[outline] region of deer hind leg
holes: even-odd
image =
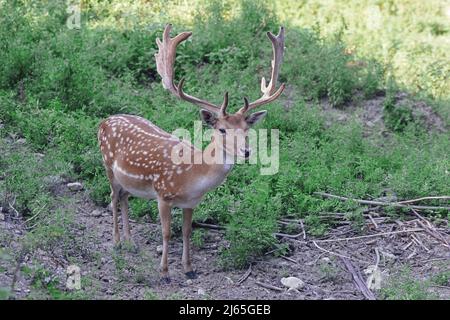
[[[190,239],[192,231],[192,221],[193,209],[189,208],[185,208],[183,211],[183,230],[182,228],[183,236],[183,246],[182,263],[185,273],[188,278],[192,279],[196,278],[196,274],[193,270],[191,265],[190,248]]]
[[[170,279],[168,275],[168,246],[170,238],[171,228],[170,229],[171,219],[171,205],[163,200],[158,198],[158,206],[161,222],[163,241],[163,246],[161,262],[161,274],[163,278],[166,282],[170,282]]]
[[[113,240],[115,245],[118,245],[120,242],[120,235],[118,221],[118,205],[121,187],[115,180],[114,177],[113,171],[109,168],[106,167],[107,175],[109,179],[111,190],[111,203],[113,218]]]
[[[132,239],[131,237],[129,221],[128,208],[129,210],[128,199],[130,194],[126,191],[122,189],[121,188],[119,198],[121,210],[122,218],[123,233],[124,239],[124,248],[136,254],[139,250],[139,248]]]
[[[111,185],[112,192],[111,193],[111,197],[112,201],[111,202],[113,217],[113,234],[114,244],[117,245],[120,243],[120,236],[118,220],[118,209],[119,195],[120,189]]]
[[[122,218],[123,231],[124,235],[124,240],[127,241],[131,241],[131,236],[129,222],[128,207],[129,209],[128,203],[129,193],[123,189],[120,190],[119,198],[121,210]]]

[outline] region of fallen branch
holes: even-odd
[[[285,238],[296,239],[303,235],[303,233],[301,233],[294,235],[287,234],[281,233],[273,233],[274,236]]]
[[[443,245],[447,247],[448,248],[450,248],[450,246],[448,242],[431,222],[423,217],[415,210],[411,208],[412,212],[416,216],[420,219],[418,222],[430,236],[431,236],[443,243]]]
[[[425,248],[426,253],[427,252],[431,251],[421,242],[423,241],[419,241],[421,240],[413,235],[411,235],[411,237],[415,243],[422,247],[424,250]]]
[[[217,225],[204,223],[197,222],[193,222],[192,225],[194,227],[210,229],[217,230],[224,230],[225,228],[225,227]]]
[[[371,300],[376,300],[374,294],[370,291],[362,277],[359,271],[357,272],[352,264],[348,259],[340,257],[347,269],[351,274],[353,278],[354,282],[356,286],[366,298],[366,299]]]
[[[450,212],[450,207],[434,206],[421,206],[404,204],[399,202],[390,202],[374,201],[358,199],[339,196],[327,193],[319,192],[314,192],[313,194],[319,195],[323,197],[337,199],[343,201],[354,201],[361,204],[375,205],[384,206],[411,208],[418,210],[449,210]]]
[[[321,247],[315,242],[317,241],[312,241],[313,244],[320,250],[329,254],[350,260],[353,260],[367,264],[370,262],[366,261],[355,258],[350,257],[337,253],[334,252]]]
[[[347,241],[361,239],[389,235],[405,233],[418,232],[424,231],[424,229],[420,228],[415,228],[411,229],[395,231],[378,233],[376,234],[359,236],[344,238],[333,239],[317,240],[316,241],[320,243],[331,242]]]
[[[302,220],[300,220],[300,224],[302,229],[303,237],[304,241],[306,238],[306,231]]]
[[[237,280],[236,284],[239,285],[243,283],[250,275],[252,271],[252,266],[251,263],[248,269],[244,275],[240,278]]]
[[[279,291],[281,292],[285,290],[284,289],[268,284],[258,281],[255,282],[255,283],[260,286],[268,289]]]
[[[375,229],[378,229],[378,225],[372,216],[369,214],[368,216],[374,226]]]
[[[443,243],[441,244],[450,249],[450,246],[447,240],[443,237],[437,232],[433,232],[433,231],[426,228],[425,228],[426,226],[421,222],[418,223],[423,227],[424,227],[424,231],[437,240]]]
[[[432,200],[439,199],[450,200],[450,196],[427,196],[429,197],[425,197],[409,200],[402,201],[396,202],[402,204],[403,204],[419,202],[423,200]]]
[[[297,261],[291,258],[287,257],[283,255],[280,257],[295,264],[299,264]]]

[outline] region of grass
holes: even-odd
[[[433,283],[430,279],[420,280],[422,279],[417,279],[411,274],[411,270],[409,268],[405,267],[394,275],[388,278],[388,282],[381,290],[380,294],[384,299],[389,300],[434,300],[438,298],[438,295],[430,290]],[[438,278],[441,275],[437,275]]]
[[[65,3],[56,0],[40,1],[0,1],[0,119],[2,156],[0,160],[0,201],[4,204],[15,200],[16,209],[29,218],[44,208],[55,208],[58,204],[50,187],[52,180],[62,176],[70,180],[82,180],[96,204],[105,205],[109,202],[109,188],[96,141],[97,124],[105,117],[120,112],[144,116],[169,132],[179,127],[191,128],[193,120],[198,120],[198,109],[170,96],[162,87],[154,62],[155,42],[167,20],[174,23],[174,32],[191,29],[195,35],[178,50],[176,78],[186,77],[186,91],[216,102],[225,90],[230,90],[231,109],[240,107],[243,96],[258,98],[260,77],[268,73],[270,48],[264,35],[266,31],[276,32],[280,24],[286,25],[286,52],[280,80],[289,84],[285,97],[267,107],[269,113],[261,127],[280,129],[280,171],[274,176],[260,176],[258,166],[242,165],[236,166],[226,183],[207,195],[193,217],[199,221],[209,220],[226,226],[226,235],[229,245],[221,250],[221,264],[227,268],[242,267],[278,243],[271,233],[278,231],[277,219],[284,216],[305,218],[309,233],[321,235],[331,226],[321,216],[323,212],[359,212],[355,204],[317,198],[312,192],[323,191],[359,198],[376,198],[388,192],[395,193],[399,199],[448,194],[450,143],[446,134],[427,130],[404,106],[397,105],[392,97],[400,90],[407,90],[428,101],[445,123],[449,125],[448,100],[450,93],[447,66],[441,62],[450,58],[444,38],[449,31],[448,20],[443,19],[444,1],[398,3],[379,1],[369,6],[386,21],[377,30],[360,23],[359,14],[365,11],[369,1],[354,1],[348,5],[339,0],[327,7],[319,0],[307,2],[289,1],[264,3],[260,1],[196,1],[187,8],[180,2],[166,4],[161,1],[83,1],[82,24],[78,31],[66,28]],[[359,96],[369,99],[385,93],[384,120],[389,136],[365,135],[362,124],[355,120],[329,125],[319,103],[325,99],[334,107],[344,109]],[[134,198],[130,203],[133,216],[151,215],[157,219],[156,204]],[[42,222],[34,234],[64,236],[65,224],[56,224],[48,231]],[[293,101],[288,111],[283,109],[284,102],[290,91]],[[193,238],[197,246],[202,246],[202,234],[196,233]],[[120,257],[115,266],[122,269]],[[424,17],[417,12],[428,12]]]

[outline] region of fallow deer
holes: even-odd
[[[191,265],[189,244],[192,227],[193,210],[207,192],[223,183],[232,167],[226,160],[215,163],[174,163],[171,158],[173,148],[181,143],[185,144],[196,155],[201,155],[203,151],[164,131],[148,120],[134,115],[112,115],[99,125],[98,139],[111,190],[113,221],[113,239],[116,245],[120,243],[118,220],[118,203],[121,207],[124,240],[131,241],[128,213],[128,195],[149,199],[157,199],[163,238],[161,268],[163,279],[170,280],[168,276],[168,246],[170,235],[171,211],[172,207],[182,208],[184,219],[182,230],[183,238],[182,266],[187,277],[193,278],[197,277]],[[277,99],[284,90],[284,84],[275,90],[284,50],[284,27],[280,28],[279,34],[275,36],[269,32],[267,34],[272,44],[273,56],[270,82],[267,86],[263,77],[261,87],[262,97],[251,103],[244,97],[244,106],[235,113],[227,113],[228,96],[226,92],[223,102],[220,106],[187,94],[183,90],[184,79],[175,86],[174,79],[174,64],[177,46],[191,36],[191,32],[183,32],[170,39],[171,24],[164,28],[162,41],[157,39],[159,52],[155,54],[157,70],[162,79],[163,87],[179,98],[199,106],[202,120],[213,129],[214,133],[209,146],[205,149],[223,153],[226,158],[240,157],[245,159],[251,156],[246,144],[234,144],[230,148],[224,142],[231,133],[243,137],[247,136],[249,128],[263,118],[267,112],[261,111],[249,114],[251,110]]]

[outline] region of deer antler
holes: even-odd
[[[193,34],[190,32],[183,32],[172,38],[170,38],[170,33],[172,25],[168,23],[164,29],[162,43],[158,37],[156,40],[159,50],[155,55],[157,67],[157,71],[162,79],[163,87],[181,99],[190,102],[216,114],[225,115],[228,102],[228,93],[225,93],[224,100],[220,107],[205,100],[203,100],[187,94],[182,90],[184,83],[184,79],[181,79],[177,87],[174,83],[174,64],[176,53],[176,49],[179,43],[189,38]]]
[[[285,88],[285,84],[283,83],[278,90],[275,91],[279,73],[283,57],[284,49],[284,27],[280,27],[280,30],[277,36],[274,36],[271,32],[267,32],[268,37],[272,43],[273,54],[273,58],[271,62],[272,69],[270,82],[266,86],[266,81],[264,77],[262,78],[261,83],[261,90],[263,94],[259,99],[251,103],[250,104],[246,98],[244,98],[245,105],[238,112],[243,114],[262,105],[266,104],[278,98],[281,94]]]

